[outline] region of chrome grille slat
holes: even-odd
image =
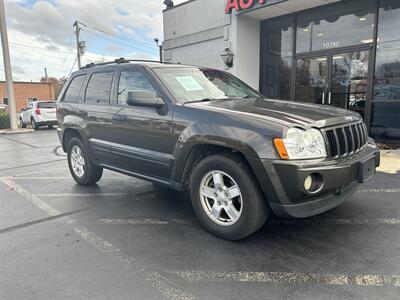
[[[351,124],[347,124],[343,126],[339,126],[328,128],[324,131],[327,140],[328,150],[328,156],[331,158],[347,157],[348,156],[357,153],[363,149],[366,145],[368,141],[368,135],[366,127],[363,122],[358,122]]]

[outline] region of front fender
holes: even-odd
[[[175,163],[172,173],[172,180],[176,182],[182,182],[183,177],[186,164],[194,147],[198,145],[202,145],[221,146],[241,153],[249,161],[253,161],[261,158],[276,159],[276,153],[272,143],[272,139],[257,133],[257,132],[243,128],[223,126],[216,124],[194,124],[184,129],[180,135],[174,150]]]

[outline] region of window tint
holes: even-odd
[[[37,105],[38,108],[56,108],[56,103],[54,102],[39,102]]]
[[[398,0],[382,1],[379,13],[378,38],[378,43],[376,57],[375,80],[375,100],[400,100],[400,64],[399,60],[400,54],[400,30],[393,30],[394,28],[398,29],[400,25],[400,7]]]
[[[70,83],[68,88],[64,96],[63,101],[66,102],[71,102],[73,103],[78,101],[79,94],[84,80],[85,79],[85,75],[81,75],[72,79],[71,83]]]
[[[86,90],[86,96],[85,101],[88,103],[103,104],[107,104],[109,103],[113,74],[111,71],[106,73],[94,73],[91,77]]]
[[[126,104],[127,97],[129,92],[136,91],[144,91],[155,92],[155,90],[152,86],[147,78],[141,72],[137,71],[122,71],[120,77],[118,91],[118,104]]]
[[[268,98],[284,99],[287,100],[291,99],[291,85],[292,57],[293,51],[292,47],[293,37],[293,17],[283,18],[276,21],[266,21],[262,23],[262,40],[263,48],[262,52],[263,58],[262,75],[262,84],[261,88],[264,95]]]

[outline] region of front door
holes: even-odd
[[[146,176],[162,179],[169,179],[173,160],[173,153],[176,142],[176,139],[172,131],[172,110],[166,105],[165,109],[158,109],[151,107],[147,107],[131,106],[127,104],[127,99],[129,92],[138,91],[142,91],[157,92],[156,84],[154,85],[149,77],[142,69],[129,67],[125,70],[121,70],[118,81],[116,99],[114,99],[111,112],[113,129],[111,137],[113,154],[116,158],[113,164],[115,167]]]
[[[368,73],[370,53],[370,48],[360,50],[358,49],[345,51],[341,50],[328,51],[316,56],[304,56],[297,58],[296,71],[296,101],[302,101],[311,103],[331,105],[356,111],[365,117],[365,107],[367,99],[367,91]]]

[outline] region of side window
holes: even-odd
[[[31,109],[33,108],[33,104],[31,101],[28,105],[28,108]]]
[[[144,75],[144,74],[138,71],[121,71],[120,78],[118,88],[118,104],[125,105],[128,96],[128,92],[137,91],[149,91],[155,93],[155,90],[149,81]]]
[[[85,98],[85,103],[100,104],[108,104],[110,100],[110,96],[113,77],[113,72],[108,72],[106,73],[94,73],[91,77],[88,84],[86,91]]]
[[[85,75],[81,75],[72,79],[65,93],[63,100],[64,102],[75,103],[78,101],[79,94],[85,78]]]

